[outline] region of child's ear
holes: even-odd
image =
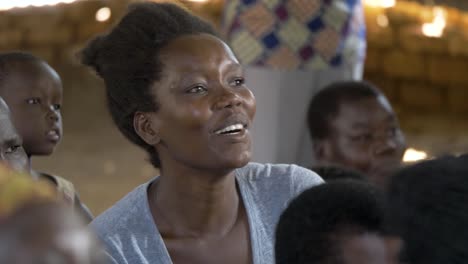
[[[155,119],[152,112],[137,112],[134,114],[133,125],[136,132],[140,137],[140,138],[148,144],[154,146],[160,142],[160,139],[158,131],[158,124],[157,119]]]

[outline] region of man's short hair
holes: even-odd
[[[310,102],[307,115],[307,122],[312,140],[320,140],[328,137],[330,133],[330,125],[329,127],[330,120],[336,117],[339,111],[339,107],[342,102],[356,101],[364,98],[373,97],[377,97],[383,94],[375,86],[368,82],[364,81],[338,81],[340,82],[335,82],[325,87],[316,94],[313,97]]]

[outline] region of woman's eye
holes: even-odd
[[[188,90],[187,93],[202,93],[207,91],[208,90],[204,87],[199,85],[200,86],[196,86]]]
[[[6,151],[7,154],[11,154],[16,152],[16,151],[20,148],[22,147],[20,145],[17,145],[9,147]]]
[[[245,81],[243,78],[239,78],[235,79],[232,83],[232,85],[236,86],[240,86],[244,85]]]
[[[59,104],[54,104],[53,107],[54,110],[60,110],[61,109],[61,105]]]
[[[27,103],[30,104],[38,104],[40,103],[40,99],[38,98],[29,98],[31,99],[27,99]]]

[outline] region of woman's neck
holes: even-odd
[[[174,174],[174,173],[165,174],[164,171],[158,181],[150,187],[149,194],[150,205],[152,208],[153,215],[160,231],[163,236],[170,237],[220,237],[226,235],[236,223],[239,212],[239,205],[243,203],[240,200],[236,186],[234,172],[216,177],[212,175],[191,172]]]

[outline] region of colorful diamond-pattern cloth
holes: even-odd
[[[317,70],[358,64],[362,64],[365,56],[366,43],[365,38],[365,27],[361,0],[228,0],[226,6],[223,18],[223,26],[227,40],[243,64],[248,65],[262,66],[285,70]]]

